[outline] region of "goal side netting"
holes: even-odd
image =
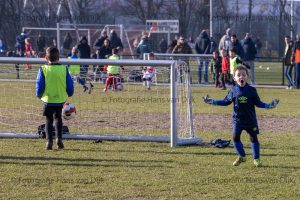
[[[88,87],[90,87],[89,83],[93,84],[93,89],[90,94],[87,91],[83,92],[82,86],[74,81],[75,93],[67,101],[75,104],[77,112],[75,119],[67,120],[63,121],[64,125],[68,126],[71,134],[66,134],[62,137],[73,139],[141,141],[170,142],[172,147],[198,143],[202,140],[194,135],[192,105],[189,75],[186,64],[182,62],[157,60],[148,61],[136,60],[63,59],[59,62],[66,65],[75,64],[89,65],[89,72],[86,78]],[[0,70],[0,137],[33,138],[38,138],[37,131],[38,126],[45,123],[45,119],[42,115],[43,105],[40,99],[35,96],[36,77],[38,70],[42,64],[45,64],[45,60],[38,58],[14,58],[2,57],[0,60],[1,65]],[[123,91],[115,91],[108,89],[105,93],[103,90],[104,86],[102,81],[94,82],[92,70],[92,65],[117,65],[124,66],[125,70],[121,72]],[[148,66],[153,66],[155,73],[150,90],[141,80],[143,75],[141,70]],[[32,66],[30,70],[25,70],[23,66],[30,63]],[[20,71],[16,71],[16,63],[23,63],[18,65]]]

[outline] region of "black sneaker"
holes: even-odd
[[[87,86],[83,86],[83,92],[85,92],[89,89],[88,88]]]
[[[57,139],[56,142],[56,143],[58,147],[58,149],[64,149],[64,145],[61,139]]]
[[[90,82],[90,87],[88,92],[90,95],[93,89],[94,89],[94,85],[91,83]]]

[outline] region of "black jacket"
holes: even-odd
[[[242,44],[241,44],[243,48],[244,54],[243,60],[246,61],[252,61],[254,60],[257,53],[257,51],[255,47],[255,43],[253,42],[251,38],[247,38],[247,39],[242,40]]]
[[[211,45],[209,37],[206,31],[202,31],[199,36],[196,40],[195,47],[195,51],[196,49],[197,54],[210,54],[210,47]]]

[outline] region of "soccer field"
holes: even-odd
[[[0,139],[0,199],[122,199],[126,200],[147,199],[286,199],[299,199],[300,173],[300,138],[300,107],[299,102],[300,94],[298,90],[273,89],[264,89],[259,88],[258,92],[263,101],[268,102],[275,98],[280,98],[280,105],[275,109],[271,110],[257,109],[258,121],[260,128],[261,157],[264,166],[256,169],[252,163],[250,143],[246,134],[241,135],[248,158],[247,162],[238,167],[233,167],[232,162],[236,159],[236,154],[233,148],[218,149],[207,145],[184,147],[170,148],[169,144],[137,142],[109,142],[95,143],[91,141],[65,141],[65,150],[46,151],[44,148],[45,140],[41,139],[32,140],[28,139]],[[217,138],[231,138],[231,116],[232,106],[222,107],[208,106],[202,102],[201,97],[208,93],[215,98],[222,98],[227,92],[209,87],[192,87],[196,135],[203,138],[206,143]],[[1,104],[2,108],[15,105],[2,99]],[[156,112],[162,116],[167,110],[158,106]],[[122,104],[124,110],[132,110],[132,104]],[[162,122],[158,122],[158,129],[163,127]],[[79,91],[78,96],[83,96]],[[99,86],[95,88],[100,91]]]

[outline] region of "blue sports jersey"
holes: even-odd
[[[233,111],[232,116],[233,120],[232,121],[233,125],[235,125],[243,128],[252,127],[256,127],[257,125],[257,120],[256,115],[255,106],[262,108],[266,108],[268,104],[261,102],[261,101],[257,93],[256,88],[253,87],[247,84],[243,87],[238,86],[240,85],[236,85],[233,87],[231,89],[223,100],[216,100],[215,99],[214,104],[223,106],[227,106],[233,102]]]

